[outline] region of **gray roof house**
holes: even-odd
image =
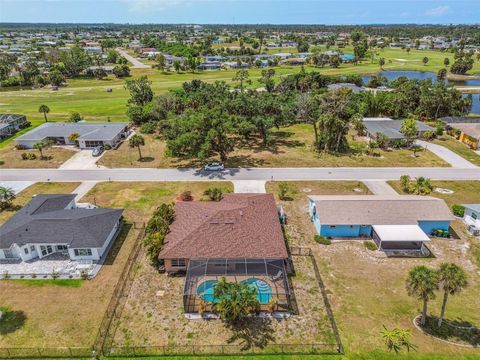
[[[80,135],[77,139],[79,149],[92,148],[98,146],[110,145],[112,147],[116,147],[121,141],[127,137],[129,132],[128,123],[124,122],[80,122],[76,123],[62,122],[47,122],[16,138],[17,146],[24,148],[32,148],[35,143],[46,140],[50,140],[59,145],[71,145],[75,144],[68,139],[70,135],[76,133]]]
[[[367,133],[370,138],[376,139],[378,133],[385,135],[390,141],[397,140],[405,139],[405,136],[400,132],[403,120],[394,120],[390,118],[370,118],[366,117],[362,119],[364,124],[365,124]],[[424,123],[417,120],[416,123],[418,128],[418,132],[417,136],[421,136],[425,131],[434,131],[435,129],[429,126]]]
[[[0,227],[0,259],[11,259],[25,261],[30,261],[36,259],[41,259],[54,253],[61,253],[72,260],[86,260],[99,261],[105,255],[108,248],[118,231],[123,209],[81,208],[76,206],[75,199],[76,194],[42,194],[35,196],[20,210]]]
[[[3,139],[12,135],[19,130],[29,125],[25,115],[17,114],[0,114],[0,139]]]

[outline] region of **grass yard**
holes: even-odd
[[[474,358],[479,355],[478,349],[469,349],[446,344],[426,336],[415,329],[411,321],[421,310],[420,302],[408,296],[405,289],[405,279],[409,270],[416,265],[425,265],[437,268],[441,262],[451,261],[464,266],[469,276],[469,286],[461,294],[450,297],[446,314],[447,319],[468,321],[479,327],[480,319],[478,296],[480,289],[479,264],[475,264],[474,254],[469,249],[472,240],[459,231],[461,239],[453,241],[434,239],[429,246],[436,257],[425,259],[386,258],[366,250],[362,242],[340,241],[328,246],[315,243],[313,239],[315,231],[306,213],[307,204],[306,199],[307,194],[353,194],[353,189],[361,186],[356,183],[317,182],[317,187],[303,182],[289,182],[290,187],[296,190],[292,201],[281,201],[289,220],[287,235],[291,244],[312,247],[325,283],[348,358],[390,358],[383,353],[376,355],[375,351],[384,351],[385,347],[380,333],[383,325],[390,329],[394,327],[409,328],[412,332],[412,342],[418,346],[418,351],[412,354],[412,358],[425,358],[429,359],[467,356]],[[429,312],[438,315],[441,303],[441,295],[430,304]],[[266,190],[276,194],[278,183],[269,183]],[[300,189],[313,189],[306,193]],[[432,354],[443,354],[438,356]]]
[[[475,152],[467,146],[454,138],[446,135],[440,138],[433,141],[433,143],[443,146],[449,149],[477,166],[480,166],[480,155]]]
[[[76,189],[80,184],[76,182],[67,182],[63,183],[55,182],[49,182],[47,183],[36,183],[28,187],[15,196],[17,197],[14,199],[12,208],[0,211],[0,224],[2,224],[15,214],[16,211],[22,207],[31,200],[32,196],[36,194],[43,194],[66,193],[70,193]]]
[[[128,221],[135,222],[147,222],[155,209],[162,203],[175,201],[176,196],[185,191],[190,191],[195,200],[201,199],[205,190],[211,187],[216,187],[221,188],[226,192],[233,192],[233,184],[230,182],[129,182],[104,182],[98,184],[85,196],[80,201],[99,204],[104,207],[124,208],[124,216]]]
[[[4,161],[0,165],[0,169],[13,168],[57,168],[72,156],[75,154],[75,151],[59,147],[51,147],[43,150],[44,159],[41,159],[39,151],[34,149],[22,150],[18,150],[12,146],[12,142],[8,145],[4,147],[0,146],[0,161]],[[36,159],[32,160],[23,160],[21,156],[24,153],[28,153],[35,154]]]
[[[239,147],[231,153],[225,164],[228,167],[355,167],[391,167],[395,166],[408,167],[436,167],[449,165],[429,151],[419,152],[417,157],[413,157],[411,151],[407,149],[399,149],[390,151],[376,150],[377,156],[365,155],[366,143],[361,139],[349,137],[352,147],[351,153],[337,155],[331,154],[317,154],[313,148],[313,132],[312,127],[306,124],[297,124],[279,130],[273,129],[271,144],[265,148],[259,139],[254,138],[246,142],[241,143]],[[208,161],[188,160],[165,157],[166,143],[152,135],[143,135],[146,141],[145,145],[142,149],[143,161],[138,161],[138,149],[129,147],[125,142],[115,150],[110,150],[99,160],[98,164],[108,167],[156,167],[160,168],[169,167],[200,167]],[[208,160],[218,160],[216,157]]]
[[[138,231],[130,226],[126,226],[117,239],[105,263],[99,273],[93,280],[77,282],[56,280],[48,281],[34,280],[42,284],[37,285],[25,280],[2,280],[0,287],[0,303],[7,306],[13,311],[17,313],[18,322],[14,328],[3,332],[0,338],[0,347],[90,347],[94,341],[115,285],[128,257],[136,239]]]

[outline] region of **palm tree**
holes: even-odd
[[[228,322],[234,323],[249,314],[258,312],[260,305],[257,296],[257,291],[255,287],[244,283],[228,282],[224,276],[215,286],[214,293],[214,297],[219,300],[213,304],[214,310],[219,314],[221,318]]]
[[[41,158],[44,158],[43,154],[43,150],[46,146],[46,143],[42,141],[38,142],[33,145],[33,148],[39,150]]]
[[[50,110],[48,106],[44,104],[40,105],[40,106],[38,110],[38,112],[43,113],[45,121],[46,122],[48,122],[47,115],[45,114],[49,113]]]
[[[12,202],[15,198],[15,193],[13,189],[9,187],[0,186],[0,209],[5,209],[10,207]]]
[[[385,58],[381,57],[379,60],[379,64],[381,69],[383,70],[383,66],[385,65]]]
[[[408,350],[417,348],[410,342],[411,332],[409,329],[396,328],[389,330],[383,325],[384,330],[382,330],[382,337],[389,351],[395,351],[396,354],[404,347]]]
[[[406,282],[406,287],[408,295],[416,297],[418,299],[423,301],[423,307],[421,320],[421,324],[425,326],[427,311],[427,307],[428,301],[435,298],[435,291],[438,286],[438,274],[433,270],[425,266],[415,266],[409,273]]]
[[[440,316],[438,322],[439,328],[442,324],[445,312],[448,295],[453,295],[458,294],[461,290],[467,286],[467,277],[465,272],[462,268],[457,265],[453,263],[442,263],[438,272],[439,281],[438,286],[439,290],[444,292]]]
[[[132,136],[129,141],[129,146],[132,148],[137,147],[139,154],[139,161],[143,159],[140,147],[145,145],[145,141],[143,137],[140,135],[136,134]]]

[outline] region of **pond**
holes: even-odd
[[[391,81],[399,77],[404,76],[410,79],[424,80],[431,79],[436,82],[437,74],[433,72],[411,71],[382,71],[377,74],[386,78]],[[466,80],[447,80],[448,84],[462,86],[480,86],[480,79],[470,79]],[[361,78],[366,84],[368,82],[372,75],[366,75]]]
[[[376,74],[386,78],[391,81],[399,77],[404,76],[410,79],[424,80],[428,79],[432,79],[433,81],[437,81],[436,77],[436,73],[431,72],[413,71],[383,71]],[[447,80],[448,84],[460,86],[480,86],[480,79],[469,79],[464,81],[456,80]],[[472,106],[470,112],[474,114],[480,114],[480,94],[472,94]],[[367,83],[372,76],[373,75],[366,75],[362,77],[364,83]],[[464,97],[468,96],[464,93]]]

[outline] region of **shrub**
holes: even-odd
[[[111,145],[107,144],[105,144],[104,147],[105,150],[111,150],[112,149]]]
[[[3,279],[9,279],[10,277],[8,270],[5,270],[3,273]]]
[[[60,277],[60,273],[58,271],[54,270],[53,272],[52,270],[51,276],[53,280],[54,278],[54,280]]]
[[[184,201],[191,201],[193,200],[193,196],[191,195],[191,191],[183,191],[179,196],[179,200]]]
[[[331,244],[331,240],[323,236],[319,235],[315,235],[314,237],[314,241],[320,244],[325,245],[329,245]]]
[[[465,212],[465,207],[461,205],[457,204],[456,204],[452,206],[452,210],[454,215],[458,217],[463,217]]]
[[[165,236],[169,231],[169,226],[173,221],[175,216],[173,204],[161,204],[154,212],[148,223],[145,231],[147,235],[143,241],[147,255],[153,265],[158,265],[159,263],[158,255],[163,245]]]
[[[428,131],[424,131],[422,136],[423,138],[424,139],[428,141],[432,140],[436,137],[436,133],[435,133],[432,131],[426,130]]]
[[[377,250],[377,247],[375,243],[371,241],[364,241],[363,243],[366,249],[373,251]]]
[[[140,127],[140,132],[144,134],[152,134],[156,131],[157,127],[157,124],[154,122],[150,121],[145,123]]]
[[[33,160],[37,159],[37,158],[36,154],[32,153],[23,153],[21,154],[22,160]]]
[[[83,280],[87,280],[88,278],[88,274],[87,270],[84,269],[83,271],[82,269],[80,275]]]
[[[208,197],[210,201],[220,201],[222,198],[223,194],[222,189],[218,188],[210,188],[204,191],[204,195]]]
[[[295,193],[295,192],[287,182],[280,182],[278,186],[278,195],[280,200],[287,201],[291,201],[293,200],[293,196]]]

